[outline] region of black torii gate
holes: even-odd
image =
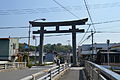
[[[86,18],[84,19],[71,21],[57,22],[37,22],[29,21],[29,22],[32,26],[33,27],[40,27],[40,30],[36,31],[33,31],[33,34],[40,34],[40,42],[39,57],[39,64],[43,64],[43,48],[44,34],[47,33],[72,33],[72,45],[73,59],[73,66],[76,66],[77,65],[77,61],[76,46],[76,32],[84,32],[84,29],[80,29],[80,30],[76,28],[76,25],[85,25],[85,24],[88,20],[88,18]],[[66,30],[60,30],[60,26],[72,26],[72,29]],[[44,30],[45,27],[55,27],[56,29],[57,30],[50,31]]]

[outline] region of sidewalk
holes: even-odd
[[[81,67],[71,67],[70,70],[63,75],[60,80],[85,80],[83,70],[85,68]]]

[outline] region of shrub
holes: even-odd
[[[27,64],[27,67],[30,68],[34,65],[32,64]]]

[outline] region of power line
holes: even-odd
[[[117,31],[113,32],[115,31],[96,31],[96,33],[101,33],[105,34],[106,33],[115,34],[120,33],[120,32],[115,32]],[[93,35],[89,35],[88,37],[87,35],[87,39],[86,37],[83,41],[82,40],[80,44],[83,44],[86,40],[91,39],[89,38]],[[87,33],[91,33],[91,31],[87,31],[89,32],[85,32]]]
[[[111,23],[116,22],[120,22],[120,20],[110,20],[112,21],[107,21],[103,22],[93,23],[95,25],[100,24]],[[85,24],[88,25],[93,25],[91,24]]]
[[[68,9],[66,8],[58,2],[55,0],[53,0],[53,1],[64,9],[70,13],[70,14],[79,19],[79,17],[77,16]]]
[[[57,7],[43,8],[45,7],[41,8],[34,8],[22,9],[18,9],[4,10],[0,10],[0,15],[16,15],[29,14],[45,13],[54,12],[61,12],[66,11],[61,9],[58,7]],[[115,3],[111,3],[99,4],[89,4],[89,8],[92,9],[106,8],[113,7],[117,7],[118,6],[119,7],[120,6],[120,2],[113,2]],[[80,10],[84,10],[85,9],[81,6],[77,5],[75,6],[66,6],[65,8],[70,11],[70,10],[74,11],[72,10],[78,10],[76,11]]]
[[[10,27],[6,26],[8,27],[4,26],[5,27],[1,26],[0,29],[13,29],[17,28],[15,29],[19,28],[17,29],[22,28],[29,28],[29,26],[22,26],[20,27],[21,26],[16,27],[18,26],[14,27],[8,26]],[[120,20],[112,20],[110,21],[98,22],[92,24],[96,25],[103,24],[116,22],[120,22]],[[85,25],[89,25],[89,26],[86,32],[89,30],[90,25],[93,25],[91,24],[87,24]]]
[[[85,40],[82,39],[84,39],[91,25],[89,25],[85,33],[82,38],[79,42],[78,44],[79,46],[81,42]]]
[[[57,35],[47,35],[44,37],[48,37],[61,36],[67,36],[72,34],[59,34]],[[115,30],[115,32],[111,31],[96,31],[96,33],[112,33],[112,34],[116,33],[120,33],[120,32],[116,32]],[[83,43],[91,37],[91,34],[88,36],[87,35],[87,39],[86,37],[83,41],[82,40],[80,44],[82,44]],[[24,38],[28,38],[30,37],[24,36],[20,36],[22,37],[10,37],[13,38],[20,38],[20,39]],[[92,31],[88,31],[88,32],[85,33],[91,33],[91,32]],[[41,36],[35,36],[39,38]],[[30,38],[33,38],[32,35]]]
[[[96,33],[112,33],[112,34],[116,33],[120,33],[120,32],[114,31],[96,31]]]
[[[93,23],[92,17],[90,13],[89,9],[87,5],[87,1],[85,0],[84,1],[84,3],[89,17],[92,25],[95,31],[96,31],[95,27]]]
[[[0,27],[0,29],[19,29],[22,28],[20,29],[26,28],[30,28],[27,26],[25,27]]]
[[[86,36],[88,37],[86,38],[82,41],[79,43],[82,44],[83,43],[91,37],[93,35],[88,35],[90,36]]]
[[[50,37],[59,36],[63,36],[72,35],[70,34],[61,34],[57,35],[47,35],[44,37]],[[30,38],[26,36],[22,36],[20,37],[10,37],[13,38],[21,38],[19,39],[26,38]],[[41,36],[34,36],[39,38]],[[34,37],[29,37],[32,38]]]
[[[96,31],[95,27],[94,26],[92,18],[88,7],[87,4],[86,0],[84,0],[84,3],[89,17],[91,22],[91,24],[89,24],[89,26],[86,31],[82,38],[78,44],[79,46],[81,42],[83,41],[85,40],[83,40],[86,35],[86,34],[88,31],[91,25],[92,25],[95,31]]]
[[[97,31],[94,33],[114,33],[112,34],[116,33],[120,33],[120,31]],[[91,33],[91,31],[87,31],[86,33]]]

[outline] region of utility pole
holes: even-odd
[[[93,36],[94,38],[93,33],[94,35],[93,30],[91,30],[92,42],[92,54],[91,58],[93,59],[91,59],[93,62],[94,58],[93,60],[94,51],[93,42]]]
[[[29,24],[29,29],[28,34],[29,32],[28,39],[28,48],[29,46],[28,55],[29,55],[30,46],[30,42],[31,30],[31,24]],[[43,18],[38,18],[40,19],[31,20],[34,22],[40,20],[45,21],[47,19]],[[39,53],[39,58],[41,55],[41,60],[39,60],[39,63],[42,63],[43,62],[42,58],[43,60],[43,55],[42,54],[40,55]],[[42,35],[40,35],[40,38],[44,36]],[[42,41],[42,40],[43,39],[39,40]],[[40,47],[41,49],[41,46]],[[40,52],[40,51],[39,50],[39,52]]]
[[[27,54],[29,55],[30,49],[30,38],[31,28],[31,24],[29,24],[29,28],[28,35],[28,53]],[[29,56],[28,56],[27,60],[27,64],[29,64]]]
[[[33,35],[33,40],[35,40],[35,58],[34,56],[35,60],[35,65],[37,62],[37,53],[36,55],[37,49],[37,39],[35,35]]]
[[[110,52],[109,48],[110,40],[107,40],[107,55],[108,65],[109,67],[109,52]]]
[[[95,50],[95,54],[97,54],[97,43],[94,44]]]
[[[30,47],[30,37],[31,29],[31,25],[29,23],[29,28],[28,35],[29,33],[28,38],[28,47]]]
[[[29,24],[29,28],[28,35],[29,33],[28,38],[28,45],[30,48],[30,42],[31,30],[31,24]],[[38,19],[32,20],[34,22],[40,20],[45,21],[47,19],[43,18]]]
[[[67,55],[68,59],[68,63],[70,64],[71,60],[70,61],[71,57],[70,59],[70,52],[72,51],[68,50],[68,57]],[[72,46],[70,44],[70,40],[67,40],[68,44],[68,46]]]

